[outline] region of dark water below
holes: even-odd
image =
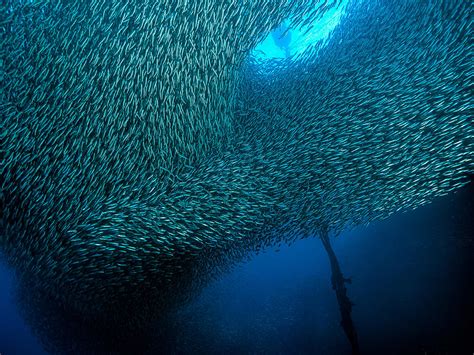
[[[437,200],[432,204],[411,212],[394,215],[390,219],[345,233],[332,242],[346,276],[352,277],[353,284],[348,286],[348,292],[354,303],[353,316],[359,335],[361,347],[364,354],[440,353],[445,354],[471,354],[474,350],[474,271],[474,230],[470,221],[474,219],[474,184]],[[305,239],[292,245],[270,250],[237,267],[233,272],[206,289],[200,297],[179,315],[175,327],[169,330],[171,345],[166,348],[178,353],[253,354],[350,354],[350,348],[339,325],[339,313],[335,296],[330,286],[330,269],[327,257],[318,239]],[[20,316],[13,300],[13,275],[3,264],[0,270],[0,351],[1,355],[20,354],[44,354],[40,345]],[[161,351],[166,347],[158,345],[156,351]]]

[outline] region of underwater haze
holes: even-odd
[[[465,188],[414,212],[397,214],[388,220],[342,234],[333,244],[343,268],[352,279],[349,292],[354,303],[354,319],[360,335],[362,354],[470,354],[474,348],[472,333],[474,326],[474,187],[472,183]],[[254,257],[205,289],[199,297],[180,311],[165,333],[153,339],[150,354],[351,354],[350,347],[339,324],[338,308],[330,283],[330,266],[320,241],[316,237],[297,241],[294,245],[270,249],[263,254]],[[14,291],[13,272],[2,263],[0,276],[2,289],[0,303],[0,342],[2,354],[47,354],[22,317],[13,298]]]
[[[0,354],[474,354],[474,54],[472,1],[460,0],[202,0],[5,0],[0,5]]]

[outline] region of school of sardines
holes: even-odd
[[[123,309],[136,311],[127,321],[139,327],[190,296],[237,262],[268,246],[329,231],[335,235],[348,228],[383,218],[397,211],[418,207],[465,184],[474,167],[472,2],[464,0],[400,1],[349,1],[345,15],[325,46],[315,46],[297,57],[261,62],[251,56],[252,49],[283,21],[291,16],[293,29],[315,20],[339,5],[339,1],[291,0],[4,0],[0,5],[1,228],[0,248],[19,275],[66,308],[71,308],[87,319],[101,316],[124,319]]]

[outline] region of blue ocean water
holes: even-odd
[[[432,204],[411,212],[397,214],[385,221],[379,222],[344,233],[332,242],[346,276],[352,277],[352,284],[348,286],[348,293],[354,303],[353,318],[358,331],[361,348],[364,354],[433,354],[466,354],[474,350],[474,340],[471,335],[474,324],[474,230],[471,223],[474,218],[474,184],[437,200]],[[340,316],[335,296],[330,283],[330,269],[327,256],[318,238],[308,238],[287,246],[270,249],[235,268],[232,272],[209,286],[195,301],[180,311],[173,328],[169,330],[169,344],[165,348],[161,338],[155,349],[166,349],[165,353],[203,354],[350,354],[350,347],[339,324]],[[20,354],[45,354],[39,343],[21,317],[13,299],[14,279],[11,271],[3,263],[0,271],[0,351],[1,355]]]
[[[474,292],[473,288],[474,234],[470,221],[474,220],[473,183],[467,187],[437,200],[432,204],[414,211],[396,214],[387,220],[346,232],[332,241],[345,275],[352,278],[352,284],[348,286],[349,296],[355,304],[353,318],[358,331],[361,347],[364,354],[446,353],[451,354],[474,352],[474,342],[471,336],[474,325]],[[327,256],[318,238],[314,237],[269,249],[245,263],[237,265],[233,271],[207,287],[197,299],[179,311],[166,333],[166,339],[160,338],[152,346],[152,353],[223,354],[349,354],[350,347],[340,326],[340,314],[330,279],[331,271]],[[14,299],[15,280],[12,271],[2,263],[0,270],[0,354],[44,354],[40,343],[21,316]],[[285,37],[280,35],[286,30],[283,23],[278,35],[271,35],[255,50],[255,55],[264,58],[281,58],[304,51],[314,41],[325,40],[338,23],[341,13],[335,12],[313,31],[304,35],[295,31]]]
[[[0,325],[0,354],[46,354],[42,349],[40,342],[34,336],[32,332],[20,314],[15,298],[15,276],[13,271],[7,266],[2,258],[0,261]]]
[[[468,188],[437,200],[433,204],[412,212],[398,214],[387,220],[344,233],[334,240],[334,248],[344,272],[353,279],[348,287],[349,295],[354,303],[353,316],[359,335],[362,354],[404,354],[445,353],[449,354],[468,353],[474,349],[474,341],[471,336],[474,323],[474,289],[473,285],[474,233],[471,222],[474,218],[473,191],[472,183]],[[335,296],[330,285],[330,267],[322,245],[316,237],[300,241],[289,247],[270,250],[236,269],[233,273],[205,291],[199,302],[190,308],[203,327],[203,319],[209,322],[199,335],[200,343],[210,342],[204,352],[222,353],[311,354],[350,354],[350,347],[339,324],[340,316]],[[185,347],[184,352],[193,351]]]

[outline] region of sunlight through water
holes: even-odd
[[[302,53],[318,44],[323,45],[328,41],[332,32],[340,22],[345,12],[349,0],[345,0],[338,6],[324,14],[320,19],[305,21],[307,23],[297,28],[291,28],[291,18],[287,19],[276,29],[271,33],[256,47],[252,53],[253,57],[258,60],[284,59],[289,58],[295,59]]]

